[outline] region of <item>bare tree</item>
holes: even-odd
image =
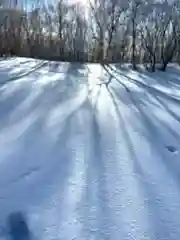
[[[149,63],[150,63],[151,67],[151,71],[155,72],[157,56],[159,45],[160,33],[158,16],[155,8],[154,10],[150,11],[150,14],[146,16],[145,17],[141,23],[140,33],[141,37],[141,42],[142,42],[141,46],[143,47],[144,51],[144,60]]]
[[[1,43],[0,50],[0,54],[6,53],[14,54],[19,56],[23,55],[33,57],[39,57],[49,59],[72,61],[90,61],[103,63],[112,62],[131,61],[133,69],[136,69],[136,64],[143,60],[149,62],[151,66],[151,70],[155,71],[156,62],[161,62],[161,69],[164,71],[170,61],[180,59],[180,29],[179,25],[180,13],[180,4],[178,0],[172,3],[166,1],[158,2],[154,0],[131,0],[127,1],[119,0],[89,0],[89,8],[85,9],[79,4],[68,5],[65,0],[59,0],[57,4],[41,5],[43,6],[36,5],[36,7],[26,14],[14,9],[0,9],[0,39]]]
[[[122,1],[118,0],[96,0],[93,5],[90,1],[90,4],[92,12],[91,12],[93,19],[92,26],[96,23],[96,27],[91,27],[91,28],[93,32],[94,39],[98,42],[99,48],[99,54],[98,58],[102,61],[107,60],[105,61],[109,61],[111,57],[112,59],[113,43],[114,41],[117,36],[117,32],[122,30],[119,28],[124,25],[125,21],[123,15],[125,16],[125,12],[127,8],[127,4],[122,4]],[[111,51],[111,55],[110,57],[110,53]]]
[[[170,10],[167,12],[162,12],[164,13],[162,18],[161,21],[161,45],[161,61],[162,63],[161,70],[164,71],[166,70],[168,63],[172,61],[174,56],[175,56],[175,50],[176,52],[179,36],[179,15],[178,13],[175,5],[171,5],[168,9]]]
[[[138,18],[138,12],[140,7],[142,3],[141,0],[132,0],[130,4],[130,18],[132,31],[132,35],[131,58],[132,67],[135,71],[136,69],[136,50],[137,38],[137,34],[138,30],[137,32]]]

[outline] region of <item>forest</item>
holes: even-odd
[[[143,64],[151,71],[155,71],[157,63],[161,71],[165,71],[169,62],[180,62],[180,1],[178,0],[171,2],[164,0],[160,2],[153,0],[131,0],[127,1],[117,0],[87,0],[85,5],[78,2],[69,5],[66,0],[60,0],[55,4],[37,5],[30,11],[0,7],[0,56],[19,56],[37,58],[60,61],[78,62],[109,63],[131,63],[133,69],[137,69],[137,64]]]

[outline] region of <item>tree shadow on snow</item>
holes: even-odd
[[[90,139],[91,144],[88,144],[90,149],[90,154],[86,162],[86,186],[87,186],[85,190],[82,198],[82,202],[84,206],[80,206],[81,211],[80,215],[82,215],[84,219],[84,231],[87,235],[87,238],[91,237],[95,239],[111,239],[110,232],[111,227],[112,229],[112,219],[109,201],[108,197],[108,186],[106,174],[107,171],[106,166],[106,162],[107,158],[103,154],[104,148],[102,140],[101,132],[99,122],[96,116],[98,113],[96,109],[96,105],[98,100],[100,87],[96,96],[95,104],[92,106],[90,100],[87,106],[91,114],[90,117],[90,126],[89,126],[91,130]]]
[[[86,65],[81,63],[69,63],[68,65],[68,69],[67,69],[65,81],[67,82],[74,88],[80,87],[82,85],[87,85],[88,83],[87,75],[88,71],[88,69]]]
[[[133,146],[131,142],[120,112],[118,104],[117,99],[125,106],[131,107],[132,113],[134,116],[134,120],[131,124],[135,132],[137,132],[145,138],[146,138],[151,148],[153,155],[158,156],[158,161],[160,160],[163,166],[170,175],[180,189],[180,177],[179,164],[177,159],[173,159],[170,155],[167,150],[164,144],[163,139],[172,141],[169,139],[167,139],[168,134],[173,135],[177,142],[177,144],[180,140],[178,134],[167,124],[162,119],[157,117],[152,110],[153,110],[155,104],[153,100],[154,99],[158,102],[160,107],[168,112],[175,120],[179,122],[179,117],[162,101],[162,97],[169,100],[165,93],[161,94],[161,92],[157,91],[149,91],[152,89],[148,87],[144,87],[144,84],[130,78],[127,78],[131,81],[141,89],[145,90],[145,94],[141,91],[137,91],[126,86],[124,88],[124,93],[121,88],[116,88],[110,85],[107,88],[116,109],[117,115],[121,121],[121,125],[125,127],[122,129],[124,133],[122,137],[126,140],[128,150],[131,154],[131,158],[134,162],[135,172],[139,172],[140,176],[144,176],[140,182],[142,190],[143,190],[145,195],[148,199],[148,203],[147,203],[150,214],[151,223],[154,226],[156,238],[161,239],[170,239],[170,228],[168,223],[169,219],[169,216],[163,208],[164,202],[165,201],[161,191],[158,185],[154,185],[151,183],[152,179],[148,175],[143,169],[142,163],[146,165],[134,155],[135,150],[131,153]],[[120,73],[117,81],[122,87],[126,85],[123,81]],[[140,127],[136,126],[136,121],[141,122]],[[159,204],[156,203],[158,198]],[[151,174],[154,175],[153,171]],[[176,103],[178,101],[173,101]],[[172,222],[174,221],[172,217]]]
[[[128,71],[127,69],[127,72],[122,72],[124,71],[119,72],[119,77],[115,76],[112,74],[111,74],[112,76],[111,77],[116,80],[116,82],[120,83],[126,90],[128,92],[131,94],[131,92],[123,82],[123,78],[121,77],[125,77],[126,79],[127,80],[135,85],[149,94],[150,94],[152,99],[154,98],[161,106],[164,110],[168,112],[171,116],[179,122],[180,122],[180,116],[172,110],[170,108],[164,101],[164,100],[168,100],[169,102],[177,105],[178,107],[180,103],[180,99],[175,95],[166,93],[160,90],[155,87],[153,87],[153,84],[149,85],[150,84],[145,84],[144,82],[140,81],[133,77],[130,77],[127,73]],[[141,96],[142,99],[147,98],[142,96]],[[135,92],[134,89],[133,92]],[[151,101],[151,99],[148,100]],[[110,68],[111,70],[111,65]],[[161,80],[162,82],[162,77]],[[137,93],[136,95],[138,95]],[[138,99],[140,99],[139,97]],[[156,104],[155,102],[154,104]]]
[[[119,65],[120,64],[115,64],[113,68],[110,64],[108,67],[109,68],[115,73],[125,75],[130,77],[132,81],[133,80],[138,80],[129,76],[131,75],[135,75],[140,79],[141,79],[140,83],[148,84],[148,87],[152,87],[152,89],[156,87],[157,85],[162,86],[168,89],[180,89],[180,68],[176,65],[168,66],[166,72],[163,72],[158,70],[155,72],[149,72],[145,70],[143,71],[134,71],[127,66],[124,67]]]
[[[12,153],[6,157],[6,161],[2,161],[0,172],[8,172],[8,174],[0,174],[0,186],[4,189],[7,184],[9,190],[7,194],[8,198],[13,199],[11,206],[11,212],[17,206],[22,206],[24,210],[30,205],[34,203],[38,205],[50,197],[57,189],[61,188],[62,196],[66,180],[68,178],[72,162],[70,150],[68,145],[72,135],[70,126],[76,119],[73,118],[74,114],[83,106],[87,100],[86,97],[71,109],[63,120],[60,118],[53,120],[52,125],[47,124],[49,118],[51,118],[51,111],[54,110],[65,101],[72,98],[66,92],[62,93],[58,92],[61,85],[61,80],[59,80],[53,85],[47,82],[45,90],[42,87],[40,92],[36,95],[36,89],[31,89],[31,83],[25,84],[23,83],[12,90],[9,94],[5,94],[5,98],[0,97],[1,107],[0,113],[1,117],[0,123],[4,122],[0,126],[1,130],[6,132],[7,126],[11,128],[13,126],[16,130],[13,136],[10,136],[9,146],[8,151]],[[4,213],[8,212],[10,207],[4,200],[0,207],[0,209],[4,207]],[[8,167],[9,163],[13,156],[13,170]],[[15,192],[14,188],[15,184],[19,184],[21,185]],[[61,109],[57,109],[56,113],[61,115]],[[74,96],[73,94],[75,90],[71,88],[71,94]],[[23,195],[24,197],[21,201],[18,197]],[[3,190],[0,195],[3,199]],[[10,118],[10,124],[6,124]],[[68,81],[68,76],[65,76],[66,80]],[[51,183],[53,187],[48,188]],[[20,184],[22,182],[26,182],[26,184]],[[13,240],[16,240],[16,234]],[[27,191],[32,188],[31,192]],[[73,105],[72,101],[69,105]],[[0,217],[3,218],[4,214]],[[77,89],[79,86],[75,86]],[[28,102],[28,104],[23,105]]]
[[[1,68],[0,70],[0,74],[1,78],[0,82],[0,86],[6,85],[7,83],[17,81],[21,79],[22,78],[27,77],[31,77],[34,72],[35,74],[37,70],[39,70],[44,67],[47,63],[42,61],[38,63],[37,63],[33,66],[32,67],[27,69],[27,65],[23,66],[24,62],[19,65],[19,69],[20,70],[16,72],[18,73],[13,73],[13,71],[17,68],[18,70],[18,67],[15,65],[14,65],[10,68],[2,70]]]
[[[26,209],[26,207],[33,203],[40,204],[48,198],[55,192],[58,183],[58,190],[62,185],[61,189],[62,195],[63,193],[64,185],[70,170],[72,160],[70,157],[71,153],[69,147],[69,142],[71,137],[71,124],[73,120],[73,116],[84,103],[83,101],[82,104],[73,110],[64,120],[59,123],[57,121],[56,132],[52,136],[56,136],[51,138],[51,134],[47,131],[44,131],[44,121],[45,117],[43,115],[37,116],[36,120],[31,122],[27,129],[19,136],[14,141],[12,146],[14,151],[13,154],[13,163],[14,165],[13,170],[9,170],[9,160],[7,157],[7,161],[2,162],[0,172],[0,187],[5,188],[7,183],[9,190],[8,197],[14,201],[11,203],[12,211],[14,206],[21,206]],[[16,190],[14,190],[15,184],[20,184],[21,182],[27,182]],[[4,203],[4,212],[8,211],[8,203]],[[24,196],[22,201],[18,198],[22,195]],[[9,172],[4,176],[3,172]],[[52,185],[53,187],[49,188],[46,186]],[[29,193],[29,189],[33,189]],[[17,147],[18,151],[15,151]],[[30,181],[25,181],[29,179]]]
[[[175,162],[177,161],[170,162],[167,156],[165,146],[162,141],[167,138],[167,134],[173,135],[175,139],[179,142],[180,138],[171,126],[171,128],[164,122],[159,118],[155,117],[154,111],[151,110],[154,105],[153,98],[157,100],[162,108],[170,114],[174,119],[180,123],[180,118],[170,109],[166,105],[161,99],[154,94],[154,92],[149,95],[144,95],[144,93],[129,90],[126,97],[122,97],[120,92],[115,88],[112,87],[112,89],[117,99],[118,99],[127,106],[131,106],[132,111],[134,107],[138,110],[134,113],[138,120],[139,118],[143,124],[142,128],[135,129],[149,139],[148,142],[152,144],[152,149],[156,150],[156,153],[161,156],[161,158],[165,164],[166,168],[171,172],[173,179],[175,176],[177,182],[180,188],[180,175],[178,170],[180,165]],[[154,136],[158,136],[159,140],[154,143]]]
[[[73,62],[74,63],[68,62],[55,62],[52,61],[48,62],[48,70],[49,72],[60,73],[58,72],[62,73],[67,70],[67,72],[69,75],[73,75],[75,77],[84,77],[86,74],[88,70],[86,64]]]
[[[47,116],[47,111],[51,111],[65,102],[73,98],[73,97],[77,97],[79,93],[82,89],[82,85],[87,85],[87,80],[86,76],[82,78],[79,71],[87,68],[82,64],[78,65],[79,64],[68,64],[67,71],[63,70],[64,76],[60,77],[55,81],[53,81],[53,77],[57,75],[53,72],[52,80],[46,82],[40,87],[36,91],[36,88],[33,88],[33,83],[36,78],[37,83],[43,78],[45,77],[45,73],[38,73],[39,75],[38,77],[34,75],[36,73],[31,73],[31,80],[24,82],[20,84],[15,84],[11,85],[7,88],[0,89],[1,94],[0,97],[0,102],[1,106],[0,113],[1,116],[0,123],[5,124],[10,120],[16,119],[16,122],[31,112],[38,111],[42,112],[46,112]],[[57,68],[63,64],[59,63],[58,64]]]
[[[135,153],[135,152],[131,138],[127,129],[125,121],[122,115],[117,102],[116,100],[116,96],[115,96],[112,91],[108,86],[107,90],[109,94],[111,97],[111,99],[115,108],[115,110],[117,114],[119,121],[119,126],[123,133],[123,135],[122,137],[125,141],[126,146],[127,150],[127,151],[130,155],[130,158],[133,160],[134,170],[137,173],[141,176],[143,176],[143,172],[141,166],[137,157]]]

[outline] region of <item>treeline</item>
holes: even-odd
[[[99,62],[103,63],[112,62],[131,62],[134,69],[136,69],[136,65],[140,63],[145,64],[151,71],[155,71],[156,63],[160,64],[161,70],[166,70],[167,64],[172,61],[180,62],[180,1],[178,0],[169,3],[166,1],[162,2],[158,2],[151,0],[123,0],[89,0],[86,7],[79,4],[68,5],[65,0],[61,0],[55,5],[41,6],[41,8],[36,8],[30,12],[23,12],[19,10],[15,10],[1,9],[0,18],[0,56],[7,56],[12,55],[64,61]]]

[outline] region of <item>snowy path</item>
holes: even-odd
[[[180,93],[177,76],[173,86],[149,80],[132,72],[126,72],[126,76],[130,76],[131,80],[116,72],[109,85],[99,85],[99,81],[107,81],[102,69],[97,65],[83,66],[76,64],[47,64],[37,68],[36,71],[27,68],[26,63],[21,63],[22,68],[18,74],[29,72],[18,80],[3,82],[11,73],[10,65],[14,72],[18,65],[18,61],[0,61],[0,79],[2,83],[0,91],[0,239],[22,240],[24,235],[26,240],[117,240],[121,239],[154,240],[178,240],[180,235],[180,169],[179,154],[180,126],[179,99]],[[21,217],[25,218],[26,223],[22,224]],[[40,62],[32,64],[33,69]]]

